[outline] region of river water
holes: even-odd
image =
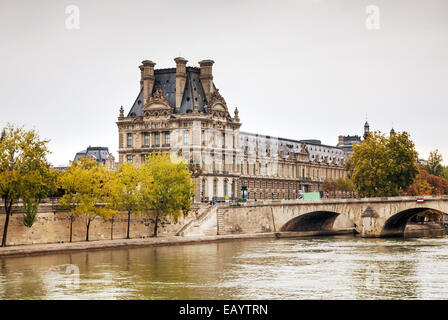
[[[365,239],[353,236],[334,236],[294,239],[271,239],[230,241],[205,244],[108,250],[21,257],[0,258],[0,299],[7,299],[448,299],[448,238],[394,239]]]

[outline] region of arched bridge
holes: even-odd
[[[217,234],[266,232],[279,231],[328,231],[345,228],[352,228],[363,237],[376,237],[402,235],[409,220],[416,215],[430,209],[439,213],[448,213],[448,196],[426,197],[399,197],[352,199],[327,199],[306,201],[302,200],[290,200],[278,202],[271,201],[247,203],[241,206],[222,206],[217,209]]]

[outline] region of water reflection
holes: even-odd
[[[448,238],[434,239],[365,239],[349,236],[296,239],[252,240],[166,247],[122,249],[26,257],[0,258],[0,299],[6,299],[444,299],[448,298]]]

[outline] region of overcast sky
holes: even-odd
[[[37,129],[42,137],[50,139],[51,161],[54,165],[65,165],[74,158],[75,153],[89,146],[107,146],[117,158],[118,138],[117,121],[120,105],[128,112],[139,91],[140,72],[138,67],[144,58],[156,62],[156,68],[175,67],[174,58],[178,56],[186,57],[189,66],[198,66],[197,62],[203,59],[214,59],[214,82],[226,100],[231,112],[238,107],[243,125],[240,130],[294,139],[320,139],[324,144],[337,145],[338,135],[361,134],[367,114],[371,129],[389,132],[393,124],[395,131],[409,131],[421,158],[426,158],[431,150],[438,148],[448,164],[447,116],[448,111],[448,0],[340,0],[212,1],[192,0],[186,1],[130,0],[126,1],[0,0],[0,128],[8,122]],[[74,26],[72,10],[67,15],[66,7],[75,4],[79,9],[79,29],[68,29]],[[376,11],[365,11],[370,4],[379,8],[379,30]]]

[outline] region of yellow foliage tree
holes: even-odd
[[[6,216],[3,233],[2,242],[1,246],[6,246],[7,242],[7,233],[12,206],[17,202],[19,198],[23,198],[26,212],[30,213],[29,217],[24,220],[25,225],[31,226],[37,214],[37,208],[41,200],[46,197],[52,188],[50,179],[45,179],[54,174],[50,172],[50,166],[46,158],[49,153],[47,146],[48,140],[41,140],[38,134],[35,130],[31,130],[27,131],[22,128],[17,128],[9,124],[3,131],[0,137],[0,196],[3,200]]]
[[[116,173],[108,170],[103,166],[94,161],[90,160],[85,156],[78,161],[72,163],[69,169],[60,175],[60,185],[65,193],[59,200],[62,206],[69,209],[71,213],[70,230],[70,242],[72,242],[72,225],[74,216],[81,215],[85,216],[86,220],[86,241],[89,241],[89,232],[91,223],[97,216],[101,217],[105,220],[109,220],[116,213],[117,191],[117,185],[118,181]]]
[[[402,191],[407,189],[413,182],[418,172],[418,166],[417,164],[418,154],[415,149],[414,144],[409,138],[408,132],[396,133],[387,138],[379,132],[373,132],[361,143],[353,146],[354,152],[347,162],[347,168],[349,172],[349,177],[353,182],[358,193],[362,197],[376,197],[399,196]]]
[[[193,184],[187,164],[182,161],[172,162],[168,154],[150,154],[146,159],[140,170],[141,177],[140,196],[140,209],[145,213],[149,215],[154,214],[154,225],[153,236],[157,237],[158,223],[164,219],[169,218],[176,222],[183,214],[186,215],[190,211],[191,201],[193,194]]]
[[[132,163],[124,162],[118,169],[118,182],[117,184],[118,188],[117,192],[118,196],[118,207],[119,209],[127,212],[127,234],[126,238],[130,240],[130,224],[131,214],[137,212],[139,208],[140,202],[140,185],[141,177],[139,168],[135,167]]]

